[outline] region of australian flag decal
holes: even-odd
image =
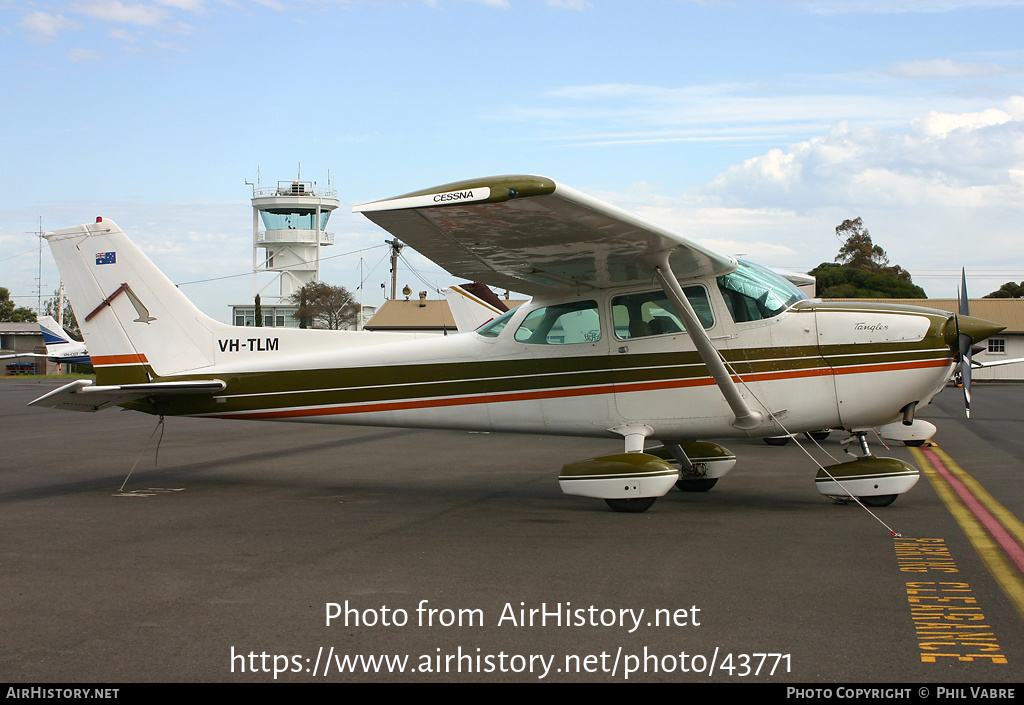
[[[107,252],[103,253],[96,253],[96,265],[110,264],[114,264],[116,260],[116,252]]]

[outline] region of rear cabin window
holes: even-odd
[[[555,305],[541,308],[529,313],[516,331],[515,340],[522,343],[558,345],[563,344],[593,343],[599,341],[602,336],[597,301],[581,301]]]
[[[612,308],[616,338],[627,339],[668,334],[685,333],[685,325],[666,295],[662,290],[639,293],[615,297],[612,301]],[[684,294],[694,310],[703,327],[709,330],[714,324],[714,319],[706,290],[698,285],[684,288]]]

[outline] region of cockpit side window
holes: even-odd
[[[680,317],[664,292],[660,290],[613,297],[612,308],[616,338],[626,339],[678,333],[685,333],[685,327]],[[714,326],[714,319],[706,290],[700,286],[692,286],[684,289],[684,293],[705,330]]]
[[[726,304],[735,322],[740,323],[767,319],[779,315],[795,303],[808,298],[799,288],[778,274],[758,265],[741,260],[737,269],[731,273],[717,278],[717,282]]]
[[[537,309],[528,314],[516,331],[515,338],[517,342],[533,344],[560,344],[591,343],[599,341],[602,336],[597,301],[579,301],[550,306]]]

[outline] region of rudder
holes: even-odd
[[[187,298],[112,221],[98,218],[96,222],[45,234],[63,280],[93,362],[99,384],[124,384],[146,382],[158,377],[201,369],[213,364],[215,329],[227,327],[205,316]]]

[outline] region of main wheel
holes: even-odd
[[[904,445],[910,447],[920,447],[924,445],[925,441],[923,440],[908,440],[904,441]]]
[[[820,442],[828,438],[830,434],[830,430],[823,429],[818,431],[805,432],[804,435],[810,439]]]
[[[712,489],[717,482],[718,478],[703,478],[701,479],[685,480],[683,479],[677,480],[675,484],[676,488],[685,492],[706,492]]]
[[[895,501],[898,496],[897,494],[891,494],[889,495],[880,495],[859,497],[859,499],[865,506],[872,507],[883,507],[891,505]]]
[[[607,499],[605,500],[609,507],[616,512],[639,513],[644,512],[652,506],[657,498],[655,497],[648,497],[646,498],[624,499]]]
[[[791,440],[790,436],[780,436],[778,437],[767,437],[763,438],[764,443],[773,446],[782,446],[788,444]]]

